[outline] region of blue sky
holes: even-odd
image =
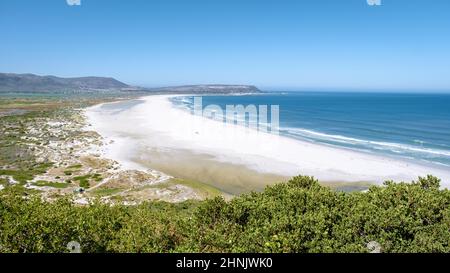
[[[130,84],[146,86],[159,86],[208,83],[253,84],[267,90],[399,90],[440,91],[450,90],[450,0],[382,0],[382,6],[369,6],[365,0],[126,0],[81,0],[81,6],[68,6],[65,0],[0,0],[0,72],[48,74],[63,76],[111,76]]]

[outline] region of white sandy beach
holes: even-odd
[[[226,124],[190,114],[180,109],[174,108],[168,98],[171,96],[149,96],[139,99],[140,103],[120,102],[97,105],[86,110],[88,121],[91,125],[90,129],[98,132],[108,141],[113,140],[114,142],[106,146],[104,152],[106,156],[132,168],[137,168],[147,161],[151,163],[154,151],[170,160],[171,156],[177,164],[182,164],[176,156],[178,150],[201,156],[209,161],[244,166],[253,171],[285,177],[301,174],[312,175],[321,180],[328,181],[366,181],[380,183],[386,180],[409,181],[430,173],[443,179],[443,186],[448,187],[450,179],[450,170],[441,169],[404,160],[391,158],[300,141],[285,137],[261,132],[231,124]],[[184,157],[186,163],[196,167],[204,161],[196,163],[194,158]]]

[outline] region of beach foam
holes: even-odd
[[[86,114],[93,129],[108,139],[116,141],[106,148],[107,156],[120,162],[132,162],[136,157],[136,153],[151,149],[156,149],[160,152],[170,153],[175,150],[187,150],[197,154],[209,155],[213,160],[242,165],[259,172],[270,173],[285,176],[292,176],[300,174],[311,175],[326,181],[367,181],[380,183],[388,179],[409,181],[428,174],[432,174],[439,177],[445,181],[450,182],[450,171],[413,162],[328,146],[301,141],[282,136],[270,134],[231,124],[222,123],[198,116],[194,116],[183,110],[175,108],[169,100],[170,96],[148,96],[131,105],[120,102],[97,105],[87,109]]]

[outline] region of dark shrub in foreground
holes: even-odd
[[[0,252],[67,252],[67,244],[72,241],[79,242],[83,252],[368,252],[367,244],[373,241],[380,245],[383,252],[450,252],[450,191],[439,189],[439,180],[434,177],[421,178],[415,183],[402,183],[386,182],[384,186],[372,186],[367,192],[341,193],[322,186],[311,177],[298,176],[288,182],[268,187],[264,192],[246,194],[227,202],[221,198],[198,202],[193,201],[177,204],[151,202],[132,207],[119,205],[111,206],[96,202],[88,206],[76,206],[67,198],[50,203],[41,201],[38,197],[26,198],[8,189],[0,192]]]

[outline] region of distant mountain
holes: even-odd
[[[169,87],[155,88],[150,89],[130,86],[113,78],[103,77],[88,77],[64,78],[53,76],[40,76],[32,74],[24,74],[0,73],[0,93],[13,92],[83,92],[108,91],[135,91],[152,93],[175,94],[230,94],[257,93],[261,92],[257,87],[249,85],[229,85],[219,84],[197,85],[190,85]]]
[[[147,89],[147,91],[166,93],[175,93],[192,94],[201,93],[216,94],[251,93],[260,93],[261,91],[257,87],[250,85],[235,85],[213,84],[207,85],[191,85],[168,87]]]
[[[90,91],[113,90],[131,89],[130,86],[113,78],[99,77],[62,78],[54,76],[40,76],[32,74],[22,74],[0,73],[0,92],[53,92],[76,91]]]

